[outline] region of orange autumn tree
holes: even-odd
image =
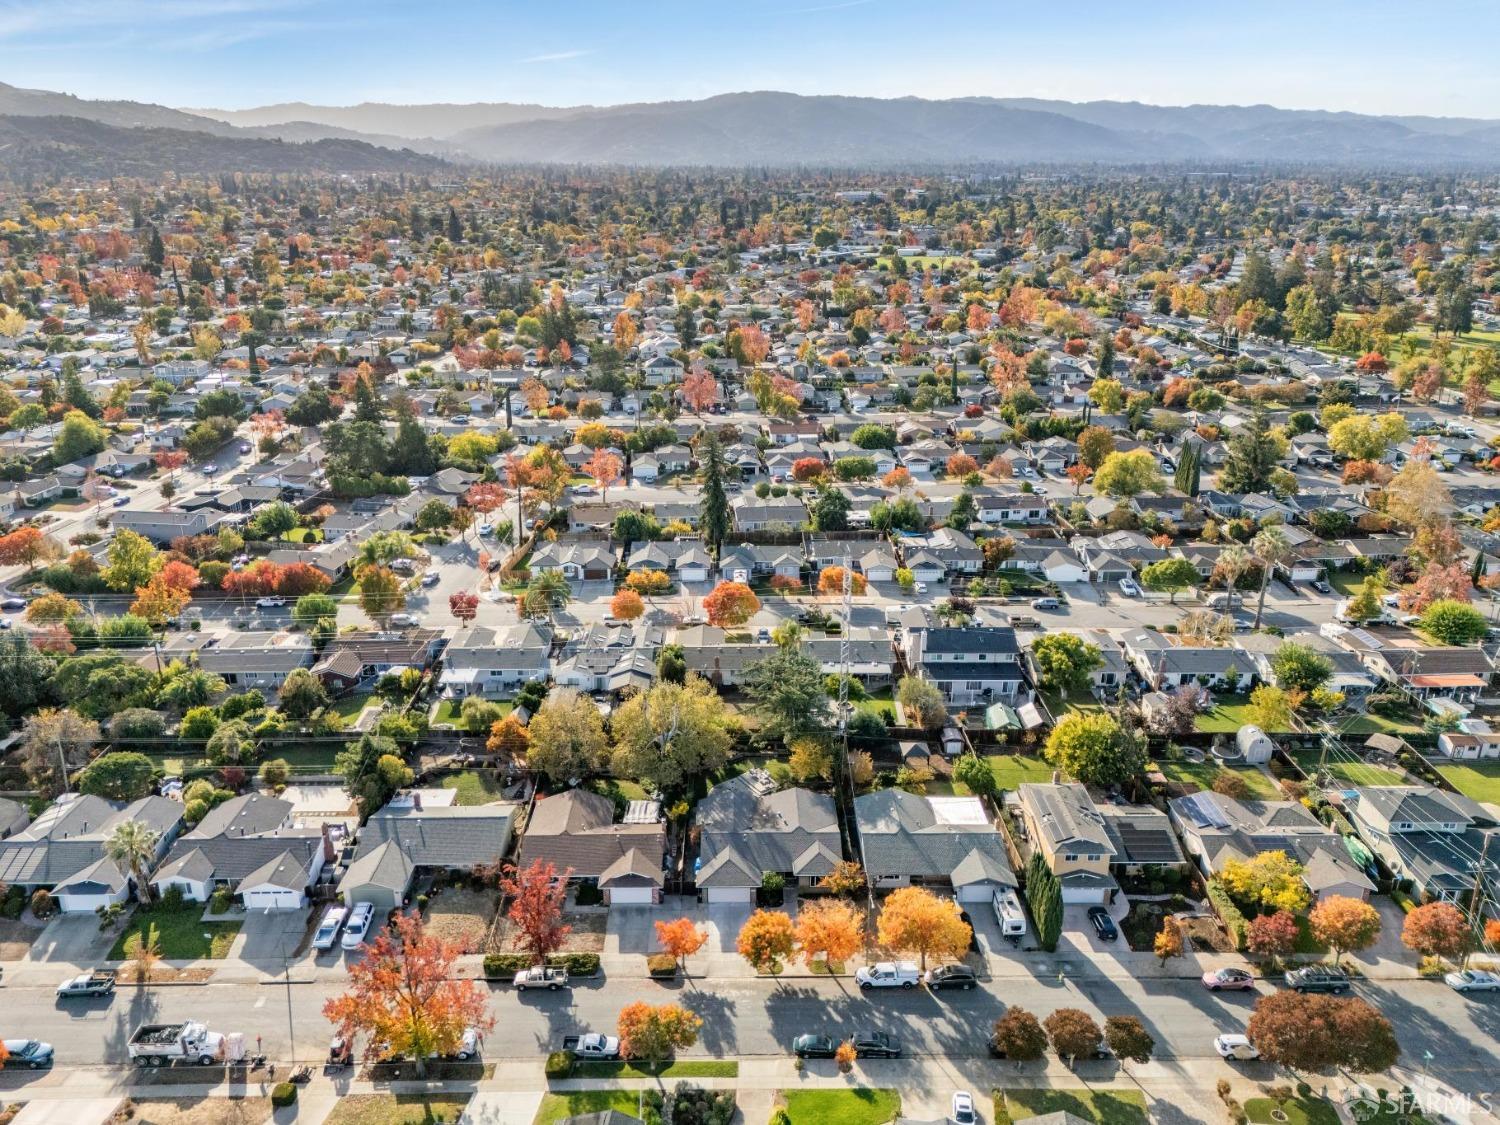
[[[487,992],[477,981],[453,979],[460,948],[426,931],[418,914],[397,913],[389,929],[367,945],[364,957],[348,965],[349,990],[327,1001],[322,1012],[348,1041],[360,1034],[368,1035],[370,1051],[379,1057],[405,1056],[412,1059],[417,1076],[424,1076],[429,1057],[457,1052],[466,1029],[472,1028],[482,1033],[494,1025],[487,1011]]]
[[[881,944],[895,950],[920,955],[920,967],[925,970],[928,956],[960,958],[968,949],[972,934],[970,926],[961,919],[959,905],[951,899],[940,898],[922,887],[905,887],[894,891],[886,900],[877,922],[877,934]]]
[[[681,390],[681,395],[684,401],[695,414],[701,415],[704,410],[708,409],[718,401],[719,393],[718,385],[712,374],[704,368],[696,367],[684,379]]]
[[[620,621],[634,621],[643,615],[645,607],[644,602],[640,594],[633,589],[622,589],[613,596],[610,603],[610,610],[611,616]]]
[[[848,960],[862,948],[864,941],[864,922],[862,913],[853,903],[831,898],[811,902],[800,910],[795,923],[795,936],[805,962],[811,967],[820,957],[831,972],[835,971],[834,966]]]
[[[627,1058],[658,1065],[672,1055],[674,1051],[690,1047],[696,1043],[703,1020],[689,1009],[676,1004],[651,1005],[638,1001],[621,1009],[617,1028],[622,1054]]]
[[[136,598],[130,608],[130,612],[156,626],[178,617],[191,600],[191,592],[166,585],[158,573],[144,586],[136,588]]]
[[[500,889],[512,900],[507,917],[519,932],[521,945],[532,956],[534,965],[543,965],[547,956],[561,948],[572,928],[562,920],[568,882],[572,874],[571,867],[559,875],[554,864],[537,860],[523,870],[511,865],[500,880]]]
[[[658,942],[663,952],[673,957],[681,969],[686,973],[686,958],[698,952],[707,941],[709,936],[708,931],[697,926],[690,918],[683,917],[668,921],[658,921],[654,923]]]
[[[844,567],[825,567],[820,574],[818,586],[819,592],[825,594],[841,594],[843,589]],[[861,574],[853,572],[850,577],[852,595],[864,595],[867,591],[867,579]]]
[[[759,973],[779,974],[783,963],[793,955],[795,941],[792,919],[782,911],[759,909],[752,913],[743,925],[737,938],[737,951]]]
[[[745,624],[761,607],[760,600],[746,584],[727,581],[721,583],[702,600],[703,607],[710,625],[722,628],[734,628]]]
[[[623,472],[623,462],[619,456],[605,449],[597,449],[582,467],[583,472],[592,478],[601,490],[602,498],[606,500],[609,488],[619,481]]]
[[[493,723],[486,744],[486,749],[491,753],[518,759],[523,758],[529,746],[529,734],[526,728],[514,714],[509,714]]]

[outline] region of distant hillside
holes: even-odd
[[[122,128],[76,117],[0,116],[0,174],[18,177],[61,178],[153,177],[167,173],[211,175],[226,172],[358,173],[427,173],[445,166],[434,158],[406,150],[398,151],[349,140],[331,139],[299,144],[242,136],[223,137],[180,129],[158,128]]]
[[[195,109],[184,111],[245,128],[276,126],[294,122],[320,125],[368,134],[395,136],[411,140],[448,138],[462,131],[565,116],[591,107],[560,108],[512,103],[425,104],[401,105],[367,102],[345,107],[292,102],[241,110]]]
[[[234,131],[222,123],[189,112],[153,104],[127,101],[87,100],[56,92],[20,88],[0,83],[0,116],[15,116],[76,117],[122,127],[158,127],[188,129],[226,135]]]

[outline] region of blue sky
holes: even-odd
[[[98,97],[125,98],[175,105],[236,108],[279,101],[520,101],[559,105],[696,98],[734,90],[777,89],[806,93],[941,97],[976,95],[1138,100],[1162,104],[1267,102],[1285,107],[1500,117],[1500,67],[1494,66],[1494,45],[1500,38],[1500,4],[1492,0],[1272,0],[1232,5],[1216,0],[1078,0],[1064,5],[1008,0],[635,0],[554,0],[544,3],[503,0],[205,0],[0,0],[0,82]]]

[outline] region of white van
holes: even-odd
[[[1026,916],[1018,896],[1013,889],[1006,888],[994,892],[992,903],[995,915],[1003,936],[1010,937],[1018,937],[1024,935],[1027,930]]]
[[[361,902],[355,906],[346,924],[341,943],[343,950],[354,950],[359,948],[365,941],[372,924],[374,916],[374,905],[368,902]]]
[[[1224,610],[1240,608],[1243,604],[1243,597],[1237,592],[1221,592],[1209,595],[1206,599],[1206,603],[1211,609]]]

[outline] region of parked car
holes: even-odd
[[[1314,579],[1310,585],[1317,592],[1321,594],[1327,595],[1332,593],[1332,587],[1325,579]]]
[[[976,986],[977,980],[974,970],[965,965],[947,965],[927,970],[925,982],[930,990],[960,989],[971,990]]]
[[[117,508],[122,508],[128,506],[130,499],[128,496],[117,496],[112,502],[112,507]]]
[[[437,585],[440,581],[440,576],[438,572],[434,571],[430,571],[423,575],[421,582],[422,587],[432,587]]]
[[[239,445],[238,450],[241,455],[248,454],[252,452],[251,444],[246,442]]]
[[[1104,907],[1100,906],[1089,907],[1087,914],[1088,918],[1101,941],[1112,942],[1118,939],[1118,930],[1114,921]]]
[[[1341,994],[1350,990],[1351,982],[1348,976],[1340,969],[1323,966],[1310,966],[1287,972],[1285,978],[1287,985],[1300,993],[1324,993]]]
[[[793,1042],[793,1053],[799,1058],[832,1058],[840,1043],[831,1036],[820,1034],[805,1034],[795,1038]]]
[[[853,1044],[857,1058],[896,1058],[902,1055],[903,1049],[899,1040],[889,1034],[871,1031],[862,1031],[849,1034],[846,1039]]]
[[[578,1035],[565,1036],[562,1041],[562,1049],[577,1058],[599,1060],[612,1060],[620,1057],[620,1042],[618,1037],[605,1035],[601,1033],[586,1032]]]
[[[949,1121],[952,1125],[977,1125],[978,1118],[973,1097],[968,1091],[958,1091],[953,1094],[950,1102]]]
[[[11,618],[7,617],[0,617],[0,630],[10,630],[13,626],[13,622]]]
[[[1119,580],[1118,585],[1120,592],[1125,595],[1131,597],[1140,597],[1142,594],[1141,588],[1137,582],[1131,578],[1126,578]]]
[[[1232,1061],[1252,1061],[1260,1058],[1260,1053],[1244,1034],[1225,1034],[1215,1037],[1214,1044],[1216,1051],[1222,1058]]]
[[[3,599],[0,603],[0,609],[11,610],[23,610],[27,607],[27,603],[26,599],[15,596],[11,596]]]
[[[414,615],[405,613],[397,613],[390,616],[390,625],[397,627],[412,627],[418,625],[418,620]]]
[[[278,596],[265,596],[257,599],[256,604],[257,608],[277,608],[284,607],[287,603],[286,598]]]
[[[906,961],[902,962],[882,962],[860,968],[855,975],[856,982],[862,989],[899,987],[905,989],[914,988],[920,979],[918,966],[915,962]]]
[[[1204,973],[1201,979],[1204,986],[1211,991],[1254,991],[1254,978],[1249,972],[1238,968],[1223,968],[1219,970]]]
[[[374,918],[374,905],[364,901],[355,906],[345,927],[341,945],[344,950],[354,950],[364,943],[372,926]]]
[[[333,903],[325,911],[312,941],[313,949],[324,951],[332,949],[349,911],[342,906]]]
[[[1038,611],[1054,611],[1063,607],[1060,599],[1053,597],[1042,597],[1033,600],[1030,604],[1031,608]]]
[[[917,581],[914,588],[917,593],[926,593],[928,590],[928,586],[926,582],[921,581]]]
[[[109,995],[116,989],[116,973],[111,970],[96,970],[67,979],[59,985],[56,991],[57,997],[61,999],[77,997],[93,997]]]
[[[1483,991],[1500,991],[1500,975],[1484,970],[1464,970],[1445,974],[1444,981],[1458,992]]]
[[[512,981],[517,992],[535,988],[544,988],[550,991],[557,991],[569,985],[567,969],[553,968],[533,968],[522,970],[516,973]]]
[[[12,1066],[23,1065],[32,1070],[51,1066],[54,1060],[54,1047],[49,1043],[32,1039],[7,1039],[3,1041],[8,1056],[7,1065]]]

